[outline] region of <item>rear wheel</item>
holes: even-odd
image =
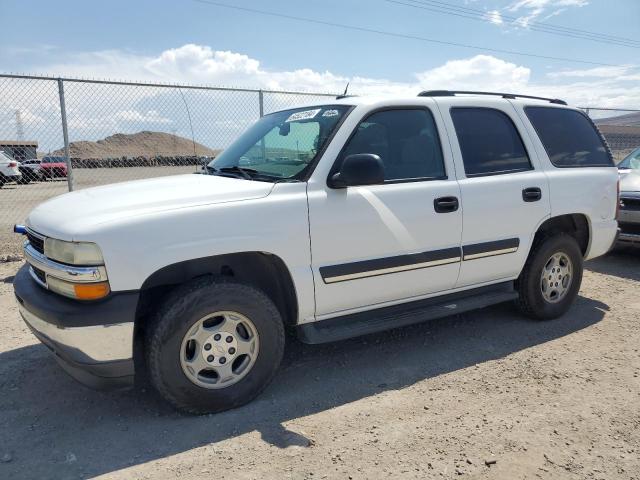
[[[279,312],[273,303],[265,294],[251,286],[217,281],[210,277],[193,281],[175,290],[160,309],[147,339],[147,352],[152,384],[164,398],[179,410],[199,414],[218,412],[243,405],[253,399],[270,383],[280,363],[284,349],[284,328]]]
[[[583,255],[577,242],[572,236],[561,233],[542,240],[535,245],[516,284],[519,294],[518,305],[522,312],[532,318],[541,320],[554,319],[564,314],[570,308],[578,293],[583,275]]]

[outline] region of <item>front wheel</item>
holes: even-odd
[[[560,233],[553,236],[548,237],[535,245],[516,283],[519,296],[517,302],[520,309],[524,314],[534,319],[543,320],[553,319],[559,317],[565,313],[573,303],[578,293],[581,283],[583,271],[583,257],[579,246],[574,238],[564,233]]]
[[[258,395],[272,380],[280,363],[284,349],[284,327],[279,311],[265,294],[251,286],[205,278],[187,283],[174,291],[159,310],[147,340],[148,365],[152,383],[161,395],[177,409],[190,413],[201,414],[218,412],[243,405]]]

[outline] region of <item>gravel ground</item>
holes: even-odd
[[[67,192],[68,186],[66,178],[43,182],[35,182],[24,185],[18,185],[14,183],[7,184],[0,188],[0,203],[3,207],[0,211],[0,261],[8,256],[21,256],[21,238],[13,233],[13,225],[17,223],[23,223],[29,213],[34,207],[48,199]],[[79,189],[125,181],[195,172],[196,166],[169,167],[143,167],[100,169],[74,169],[74,176],[75,188]]]
[[[291,339],[280,374],[262,396],[245,407],[213,416],[191,417],[171,411],[148,388],[122,393],[100,393],[84,388],[65,375],[19,319],[10,285],[19,263],[0,264],[0,441],[0,478],[179,478],[200,479],[365,478],[596,479],[640,479],[640,252],[623,250],[589,263],[577,304],[562,320],[538,323],[523,318],[508,304],[408,328],[328,345],[308,346]]]

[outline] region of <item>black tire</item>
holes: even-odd
[[[582,280],[583,270],[583,256],[577,241],[570,235],[563,233],[559,233],[544,238],[535,243],[522,271],[516,283],[516,288],[520,296],[516,301],[520,310],[529,317],[538,320],[551,320],[559,317],[568,311],[578,294]],[[544,298],[541,286],[541,279],[542,271],[548,261],[556,253],[564,253],[570,260],[572,264],[572,279],[565,296],[556,303],[552,303]]]
[[[281,315],[271,300],[262,292],[253,287],[206,277],[192,281],[179,287],[170,294],[158,311],[146,340],[147,362],[152,384],[162,397],[179,410],[194,414],[215,413],[244,405],[256,397],[272,380],[280,364],[284,351],[285,335]],[[256,360],[248,373],[236,383],[220,389],[209,389],[196,385],[183,372],[180,361],[182,338],[197,320],[217,311],[235,311],[249,318],[256,328],[260,345]]]

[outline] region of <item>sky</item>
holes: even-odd
[[[116,79],[321,92],[341,92],[349,81],[351,93],[363,94],[385,93],[413,95],[424,89],[454,89],[499,90],[563,98],[578,106],[640,108],[640,0],[314,0],[300,1],[202,0],[68,1],[0,0],[0,73],[27,73],[86,78]],[[130,118],[163,118],[158,109],[124,108],[113,114]],[[570,36],[539,32],[539,22],[572,29]],[[625,45],[609,41],[611,36],[626,38]],[[441,13],[442,8],[455,9],[456,15]],[[16,107],[9,102],[0,98],[0,106]],[[576,30],[596,33],[586,38]],[[259,10],[280,16],[268,15],[242,9]],[[477,11],[472,20],[467,9]]]

